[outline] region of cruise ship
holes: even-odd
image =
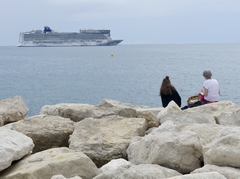
[[[110,30],[104,30],[84,29],[80,29],[79,32],[58,32],[53,30],[49,27],[45,25],[44,30],[34,30],[27,32],[20,33],[19,38],[19,43],[18,47],[61,47],[82,46],[113,46],[117,45],[124,40],[113,40],[110,34]]]

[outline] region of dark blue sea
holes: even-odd
[[[104,47],[28,47],[0,47],[0,100],[12,97],[17,95],[22,97],[29,109],[28,117],[39,114],[41,107],[45,105],[51,105],[61,103],[76,103],[96,105],[104,99],[112,99],[135,105],[143,105],[151,107],[162,107],[161,101],[159,95],[159,89],[163,78],[168,75],[172,83],[179,92],[182,98],[182,106],[186,105],[187,98],[200,92],[204,79],[201,73],[206,69],[210,69],[213,74],[213,78],[217,79],[220,85],[221,94],[219,100],[230,100],[240,105],[240,44],[171,44],[167,45],[123,45]]]

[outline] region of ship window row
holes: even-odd
[[[58,34],[24,34],[24,39],[25,41],[42,40],[83,40],[100,39],[106,39],[106,37],[104,35],[100,34],[60,34],[62,35]]]
[[[102,34],[110,34],[110,30],[89,30],[91,29],[87,30],[81,30],[80,28],[80,33],[89,33]]]

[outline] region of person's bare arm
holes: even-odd
[[[208,91],[204,86],[203,88],[203,95],[206,96],[208,95]],[[220,91],[219,90],[219,92],[220,92]]]

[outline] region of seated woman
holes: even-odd
[[[173,100],[180,108],[181,106],[181,98],[179,94],[173,85],[172,86],[169,78],[169,76],[167,76],[163,79],[162,84],[160,90],[160,94],[162,102],[162,106],[165,107],[167,106],[169,102]]]
[[[205,70],[203,73],[203,78],[204,76],[205,80],[203,84],[203,87],[200,94],[199,95],[201,98],[201,102],[206,103],[218,102],[219,98],[220,90],[218,81],[216,79],[212,79],[212,74],[210,70]]]

